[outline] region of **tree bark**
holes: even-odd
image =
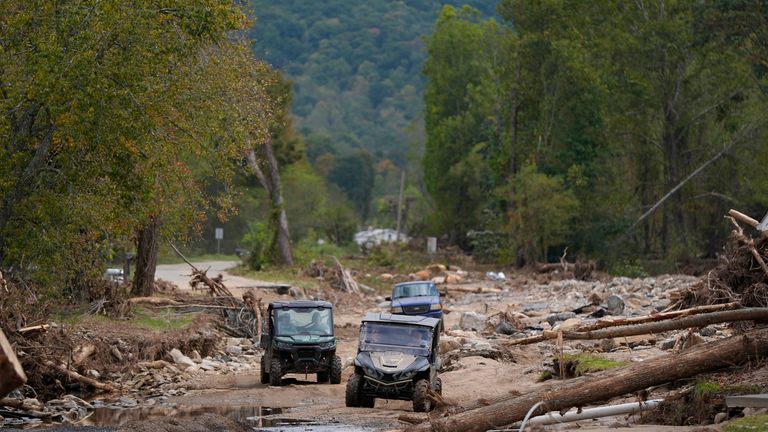
[[[599,373],[540,388],[521,396],[504,396],[485,401],[488,405],[441,418],[436,418],[424,423],[405,429],[410,432],[423,431],[457,432],[462,431],[477,432],[500,427],[522,420],[530,409],[538,403],[542,403],[536,413],[561,410],[607,400],[611,398],[642,390],[652,386],[743,363],[747,361],[764,357],[768,352],[768,329],[760,329],[747,334],[696,346],[679,354],[667,354],[625,367]]]
[[[284,201],[277,161],[270,140],[269,141],[263,144],[267,168],[266,172],[262,169],[256,156],[255,150],[250,150],[246,157],[249,165],[252,169],[257,178],[267,193],[270,199],[272,215],[269,217],[273,223],[275,231],[275,241],[277,245],[282,265],[293,265],[292,249],[287,215],[284,208]]]
[[[139,296],[144,297],[151,296],[154,285],[156,267],[157,263],[158,245],[160,222],[158,217],[152,216],[147,224],[138,232],[137,246],[136,269],[131,293],[135,296]]]
[[[27,378],[20,363],[17,358],[13,349],[1,329],[0,332],[0,400],[13,390],[26,382]]]

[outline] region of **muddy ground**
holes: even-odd
[[[319,295],[335,302],[335,322],[339,354],[345,366],[341,385],[317,384],[314,375],[287,375],[278,388],[259,383],[259,349],[247,350],[237,356],[243,367],[183,373],[171,387],[179,391],[150,395],[141,392],[131,395],[137,406],[124,409],[103,409],[77,424],[106,426],[120,430],[244,430],[243,425],[261,430],[393,430],[406,428],[409,424],[397,419],[402,415],[426,418],[425,414],[413,414],[411,402],[378,400],[374,408],[346,408],[344,402],[344,389],[355,353],[360,319],[367,311],[385,311],[382,295],[333,292]],[[444,338],[469,351],[486,346],[503,347],[505,341],[563,324],[549,317],[589,304],[596,295],[603,301],[612,294],[620,295],[625,304],[622,316],[642,315],[662,309],[669,301],[667,293],[693,284],[699,279],[687,276],[664,276],[642,279],[615,278],[604,276],[587,283],[555,275],[513,274],[501,278],[481,272],[469,272],[457,286],[464,291],[492,291],[485,294],[450,290],[444,301],[446,309]],[[463,405],[477,400],[510,394],[521,394],[543,385],[539,380],[543,372],[549,370],[557,348],[551,341],[505,348],[511,355],[511,362],[470,355],[462,358],[453,370],[442,373],[443,395],[448,405]],[[672,341],[685,332],[672,332],[651,338],[617,341],[608,349],[598,341],[565,341],[564,352],[594,352],[614,360],[637,362],[665,353],[664,342]],[[661,431],[720,430],[722,424],[713,425],[705,419],[688,421],[689,426],[643,425],[640,414],[549,426],[539,430],[580,429],[586,431],[611,430],[618,428]],[[526,327],[511,335],[487,334],[462,328],[462,316],[466,311],[487,316],[502,312],[515,315]],[[768,383],[765,365],[743,369],[743,377],[733,370],[720,380]],[[237,298],[246,289],[266,284],[225,274],[225,281]],[[641,397],[649,399],[663,398],[679,390],[686,382],[655,388]],[[159,273],[185,289],[183,266],[160,269]],[[292,299],[270,288],[255,288],[264,302]],[[713,339],[730,335],[732,330],[723,325],[714,327],[701,338]],[[631,395],[610,401],[614,403],[637,401],[639,396]],[[581,322],[590,319],[586,314],[569,318]]]

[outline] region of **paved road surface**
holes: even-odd
[[[205,261],[203,262],[192,262],[200,270],[208,269],[207,274],[210,277],[214,277],[219,274],[223,274],[223,281],[226,287],[232,290],[240,291],[244,289],[257,287],[264,288],[272,286],[281,286],[279,284],[256,280],[233,275],[226,271],[232,268],[240,263],[236,261]],[[189,283],[191,272],[191,268],[185,263],[180,264],[158,265],[156,271],[156,279],[163,279],[175,283],[181,290],[190,290]],[[233,294],[237,295],[234,291]]]

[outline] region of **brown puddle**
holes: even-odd
[[[125,408],[114,408],[104,407],[95,409],[92,415],[82,421],[79,425],[104,426],[120,426],[134,421],[149,420],[156,418],[170,417],[187,419],[208,413],[217,414],[254,427],[266,427],[286,425],[296,425],[311,422],[307,420],[291,419],[267,419],[263,417],[282,414],[285,409],[268,407],[250,406],[153,406],[155,407]]]

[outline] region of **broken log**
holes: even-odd
[[[177,305],[180,303],[177,301],[172,299],[161,297],[135,297],[128,299],[131,303],[141,303],[153,305]]]
[[[0,331],[0,398],[2,398],[12,391],[25,383],[27,379],[22,367],[18,360],[14,351],[1,329]]]
[[[736,301],[731,303],[708,305],[674,311],[665,312],[642,316],[632,317],[627,317],[607,319],[600,319],[596,322],[590,325],[576,328],[576,331],[580,331],[595,330],[610,327],[651,322],[699,314],[724,310],[737,309],[740,305]]]
[[[63,374],[76,381],[106,392],[112,393],[117,392],[117,388],[109,384],[100,382],[88,377],[83,376],[76,372],[68,369],[64,366],[58,365],[51,361],[45,361],[43,364]]]
[[[718,323],[742,321],[751,321],[768,322],[768,308],[746,308],[742,309],[714,312],[648,323],[606,328],[593,331],[589,330],[581,332],[575,331],[562,333],[565,339],[599,339],[630,336],[652,333],[659,333],[672,330],[700,327]]]
[[[718,323],[742,321],[755,321],[764,322],[768,321],[768,308],[747,308],[706,313],[689,316],[681,316],[666,320],[653,322],[624,324],[614,327],[601,328],[597,330],[588,329],[580,331],[544,331],[542,334],[510,341],[504,343],[505,346],[510,346],[534,343],[557,338],[560,333],[564,339],[574,340],[599,339],[632,336],[653,333],[661,333],[666,331],[700,327]]]
[[[733,218],[755,228],[759,223],[758,221],[734,209],[730,209],[728,212],[728,215]]]
[[[522,420],[534,405],[541,403],[538,413],[561,410],[606,400],[672,381],[762,358],[768,355],[768,329],[764,328],[745,334],[696,346],[684,352],[663,355],[628,366],[586,376],[538,389],[520,396],[506,396],[495,398],[489,405],[440,418],[434,418],[405,430],[411,432],[428,431],[457,432],[464,431],[477,432],[500,427]]]

